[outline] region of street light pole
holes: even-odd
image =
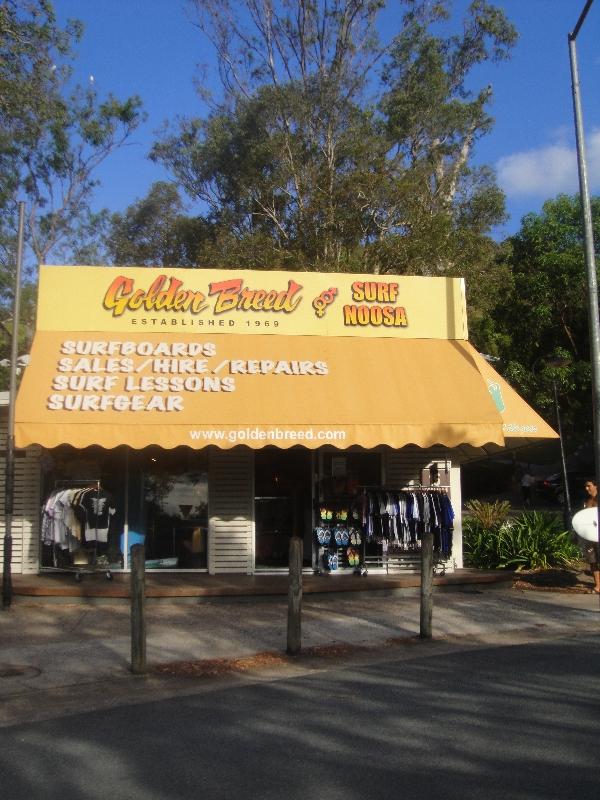
[[[588,296],[588,308],[590,339],[590,352],[592,372],[592,388],[594,439],[594,455],[596,476],[600,475],[600,325],[597,277],[594,248],[592,215],[588,184],[579,78],[576,48],[576,39],[594,0],[587,0],[574,29],[568,36],[574,114],[580,193],[582,207]],[[597,520],[598,546],[600,551],[600,525]]]
[[[14,473],[15,469],[14,448],[14,440],[16,385],[18,350],[18,336],[20,305],[22,260],[23,256],[24,222],[25,202],[18,202],[19,212],[13,305],[13,325],[11,345],[11,357],[9,387],[8,424],[6,450],[5,489],[5,527],[3,555],[2,604],[4,608],[10,607],[12,600],[12,577],[11,572],[12,550],[12,524],[14,497]]]

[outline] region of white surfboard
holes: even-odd
[[[583,509],[575,514],[572,519],[572,526],[576,533],[583,539],[593,542],[598,542],[598,508],[592,507]]]

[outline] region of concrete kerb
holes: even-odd
[[[150,586],[146,588],[146,604],[213,603],[224,602],[251,603],[278,602],[287,596],[287,578],[286,583],[276,588],[267,586],[263,589],[254,588],[247,593],[239,592],[196,593],[192,590],[188,593],[158,593]],[[355,587],[348,589],[336,584],[338,578],[321,577],[317,580],[322,582],[322,589],[316,588],[318,584],[305,583],[304,598],[324,598],[330,596],[348,597],[358,595],[369,598],[380,598],[398,596],[420,596],[420,587],[417,576],[410,576],[411,582],[403,581],[401,585],[381,585],[379,588],[371,582],[367,583],[360,578],[355,579]],[[79,603],[83,605],[130,605],[130,596],[125,592],[114,594],[109,591],[103,591],[103,588],[112,588],[110,584],[100,584],[98,591],[93,590],[88,593],[72,593],[68,591],[51,592],[35,591],[29,592],[27,588],[14,594],[13,603],[25,604],[29,603],[68,604]],[[515,572],[497,573],[491,575],[471,576],[471,580],[462,576],[456,582],[436,583],[434,587],[435,593],[458,592],[467,592],[476,593],[498,589],[506,589],[515,578]]]
[[[287,603],[287,599],[278,594],[247,596],[195,596],[172,598],[174,597],[146,597],[146,606],[193,605],[217,605],[221,604],[262,605]],[[82,598],[68,597],[14,597],[13,604],[21,607],[41,605],[73,605],[85,608],[90,607],[113,606],[130,608],[130,598],[95,597],[91,596]],[[417,586],[405,588],[395,588],[367,590],[360,592],[360,597],[373,600],[397,597],[416,598],[420,597],[420,590]],[[454,586],[440,586],[435,589],[435,594],[480,594],[506,590],[506,585],[494,584],[482,588],[480,584],[467,584]],[[339,596],[347,598],[356,595],[348,593],[340,595],[329,592],[320,593],[314,592],[305,596],[305,602]]]

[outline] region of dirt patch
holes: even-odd
[[[298,656],[292,657],[282,652],[270,651],[261,652],[248,657],[182,661],[159,665],[154,668],[153,672],[160,675],[181,677],[200,678],[216,677],[234,673],[243,673],[287,665],[296,664],[300,661],[306,663],[314,659],[325,660],[342,659],[360,653],[367,653],[378,647],[349,643],[336,643],[328,645],[320,645],[304,648]],[[391,638],[382,643],[385,648],[410,643],[412,639],[402,638]]]
[[[569,593],[590,593],[592,586],[591,578],[585,575],[584,571],[577,569],[554,568],[543,570],[532,570],[519,572],[512,585],[514,589],[525,590],[547,591]]]
[[[248,657],[182,661],[163,664],[155,667],[152,672],[165,676],[199,678],[212,678],[237,673],[244,673],[288,665],[303,663],[305,666],[318,660],[327,661],[341,660],[359,654],[368,654],[377,650],[410,645],[419,641],[419,637],[391,637],[377,644],[371,645],[344,643],[337,643],[303,648],[299,655],[292,657],[282,652],[270,651],[261,652]]]
[[[262,652],[247,657],[182,661],[159,665],[153,671],[159,674],[183,677],[211,677],[238,672],[244,672],[278,666],[289,663],[290,659],[284,654],[273,652]]]
[[[333,659],[355,654],[359,652],[367,652],[371,648],[364,646],[347,643],[336,643],[338,644],[314,646],[301,650],[304,656],[321,658],[326,659]]]

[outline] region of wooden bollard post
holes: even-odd
[[[145,607],[145,548],[143,544],[136,544],[131,549],[131,671],[135,674],[142,674],[146,672],[146,630]]]
[[[303,546],[303,542],[301,538],[294,536],[290,538],[289,553],[289,573],[288,606],[287,645],[287,654],[296,655],[301,651],[301,620],[302,586]]]
[[[420,638],[425,639],[432,639],[432,633],[433,588],[433,532],[425,532],[422,537],[421,562],[420,616]]]

